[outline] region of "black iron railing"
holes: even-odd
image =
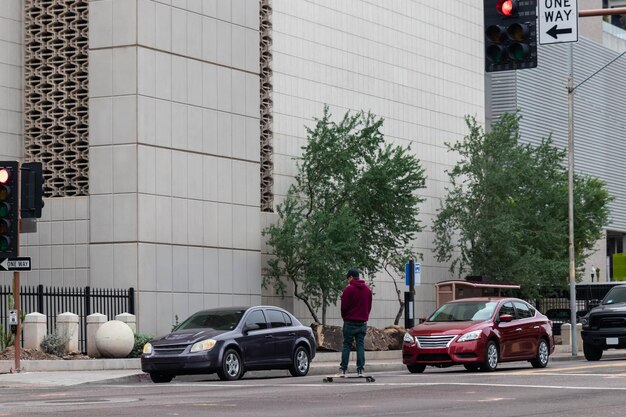
[[[124,289],[94,289],[90,287],[77,288],[57,287],[46,287],[39,285],[20,288],[20,309],[23,315],[36,312],[46,315],[47,319],[47,334],[53,333],[56,329],[56,318],[60,313],[71,312],[79,316],[79,349],[85,354],[87,350],[86,329],[86,317],[94,313],[104,314],[108,320],[113,320],[116,315],[123,313],[135,314],[134,295],[134,288]],[[6,333],[9,328],[9,318],[10,300],[14,294],[11,286],[0,286],[0,323]]]

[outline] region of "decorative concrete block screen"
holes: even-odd
[[[272,158],[273,150],[272,143],[273,129],[272,124],[273,120],[272,83],[272,54],[271,50],[272,46],[272,13],[271,0],[261,0],[260,7],[260,64],[261,68],[260,81],[260,97],[261,107],[260,111],[261,135],[261,210],[265,212],[273,212],[273,162]]]
[[[80,196],[88,195],[88,0],[24,0],[25,43],[24,70],[25,79],[24,92],[24,113],[25,117],[24,134],[26,160],[43,162],[46,196],[51,197]]]

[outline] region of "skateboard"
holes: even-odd
[[[359,375],[350,375],[342,376],[330,375],[323,378],[323,382],[326,383],[331,383],[336,379],[340,380],[357,379],[365,380],[367,382],[375,382],[375,378],[369,375],[357,376]]]

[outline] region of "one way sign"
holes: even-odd
[[[0,271],[31,271],[31,257],[18,257],[16,258],[8,258],[0,259]]]
[[[572,42],[578,41],[578,7],[577,0],[539,0],[539,44],[548,44]]]

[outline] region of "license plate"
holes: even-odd
[[[619,339],[617,338],[606,338],[606,344],[609,345],[618,345],[619,343]]]

